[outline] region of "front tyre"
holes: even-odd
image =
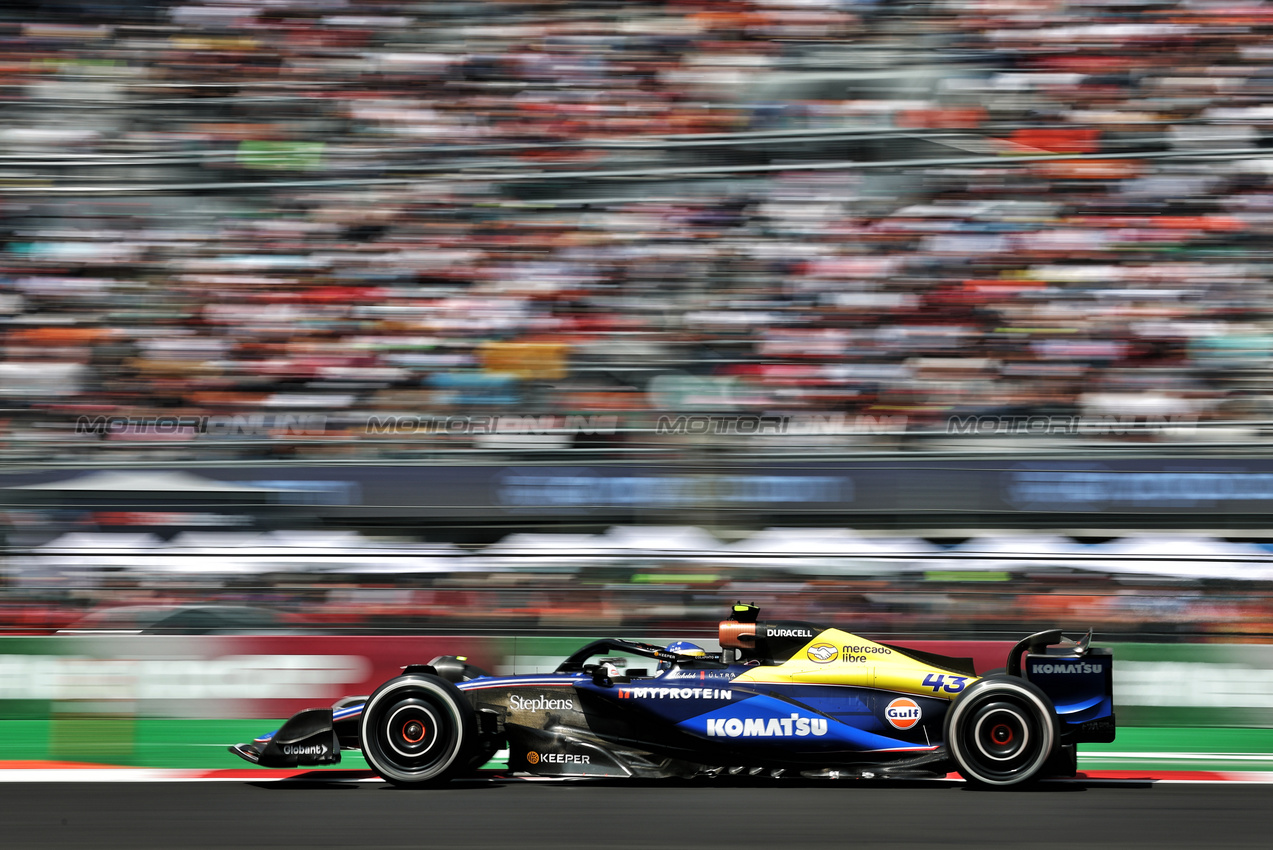
[[[473,711],[465,696],[451,683],[432,675],[411,675],[397,678],[385,683],[369,697],[362,714],[360,732],[363,753],[369,766],[385,780],[403,787],[425,787],[444,783],[460,772],[469,768],[477,743],[477,729]]]
[[[1055,712],[1050,700],[1037,686],[1015,677],[995,677],[982,679],[966,689],[952,704],[946,716],[945,735],[947,746],[960,774],[972,784],[993,787],[1005,787],[1028,782],[1038,777],[1056,749],[1059,737]]]

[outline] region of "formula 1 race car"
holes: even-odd
[[[1012,786],[1048,775],[1075,775],[1077,743],[1114,741],[1111,651],[1089,646],[1091,633],[1078,642],[1066,640],[1057,629],[1023,639],[1009,652],[1004,670],[977,676],[971,661],[876,642],[833,628],[793,621],[758,622],[758,608],[740,603],[719,626],[720,652],[707,652],[688,643],[664,647],[618,639],[595,640],[568,657],[550,674],[493,676],[452,655],[409,666],[367,696],[344,698],[331,708],[302,710],[276,731],[230,749],[252,763],[275,768],[338,763],[341,749],[361,749],[370,767],[383,778],[400,786],[433,786],[472,772],[507,746],[511,772],[557,777],[682,777],[721,775],[903,777],[941,776],[952,768],[977,786]],[[630,667],[632,659],[646,659],[655,669]]]

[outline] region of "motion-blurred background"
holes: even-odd
[[[834,0],[500,1],[236,0],[162,3],[64,0],[5,4],[0,18],[0,633],[0,711],[13,718],[282,715],[264,679],[318,702],[362,684],[428,635],[458,636],[497,665],[556,652],[549,635],[708,635],[730,600],[756,601],[784,618],[830,621],[866,634],[921,639],[1009,638],[1056,625],[1124,642],[1120,718],[1272,725],[1273,543],[1267,521],[1273,506],[1273,254],[1273,5],[1192,0],[1009,0],[912,2]],[[54,725],[30,751],[90,760],[142,758],[93,725]],[[1194,676],[1203,696],[1164,695],[1161,682]],[[362,656],[332,636],[369,635]],[[533,651],[500,642],[517,635],[543,638]]]

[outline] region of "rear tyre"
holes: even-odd
[[[451,683],[432,675],[411,675],[393,679],[381,686],[369,697],[362,714],[360,733],[363,753],[370,767],[385,780],[403,787],[428,787],[442,784],[469,768],[477,745],[477,730],[473,710],[464,695]]]
[[[1004,787],[1022,784],[1038,778],[1057,747],[1059,735],[1054,709],[1048,697],[1036,686],[1019,678],[1003,676],[982,679],[966,689],[952,704],[946,716],[945,735],[948,749],[959,773],[972,784],[988,787]]]

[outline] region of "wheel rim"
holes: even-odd
[[[445,696],[426,687],[403,687],[381,695],[375,695],[365,711],[363,749],[369,764],[386,778],[408,783],[426,781],[442,774],[454,761],[460,749],[462,733],[455,708]]]
[[[430,706],[418,699],[411,699],[394,704],[387,714],[383,726],[386,742],[397,756],[410,761],[426,758],[439,739],[438,731],[441,725],[436,715]]]
[[[974,727],[971,731],[975,749],[984,758],[997,763],[1011,763],[1027,753],[1032,736],[1029,719],[1021,713],[1019,707],[1010,704],[996,703],[987,706],[975,716]]]

